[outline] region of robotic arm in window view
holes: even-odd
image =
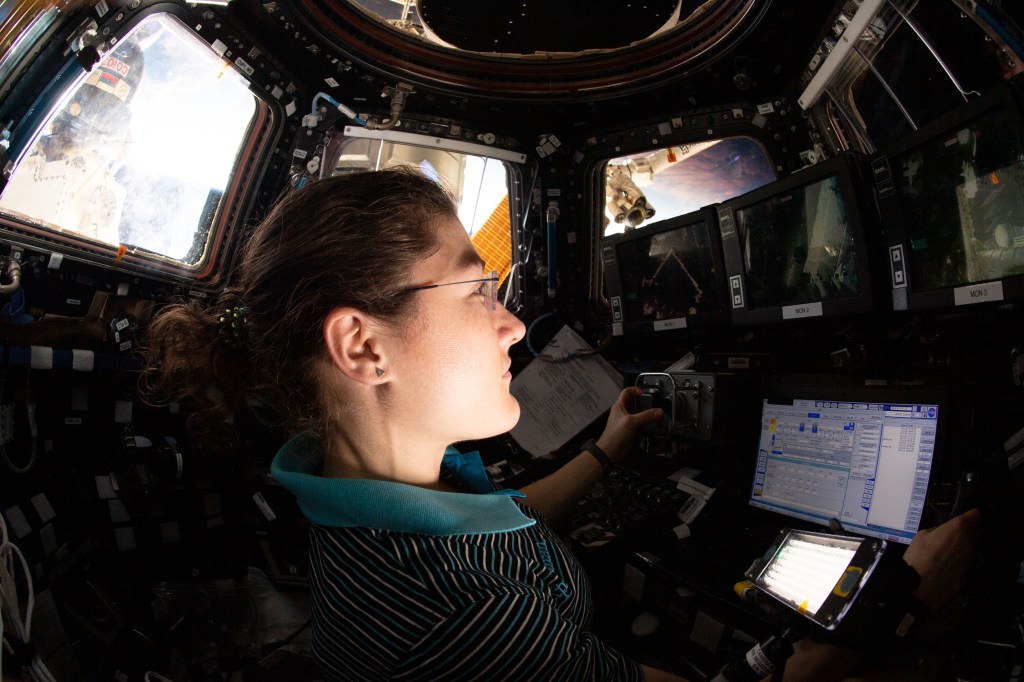
[[[3,193],[3,207],[54,228],[108,244],[120,244],[118,225],[127,192],[114,177],[130,145],[129,125],[131,120],[130,104],[143,77],[144,59],[142,48],[136,40],[129,40],[120,44],[100,58],[84,81],[54,118],[47,133],[39,138],[12,175]]]
[[[623,162],[614,162],[609,164],[606,171],[606,220],[610,218],[617,223],[625,223],[625,231],[633,230],[655,215],[655,207],[650,204],[641,188],[648,187],[653,183],[655,175],[676,163],[691,157],[715,145],[717,140],[689,145],[667,147],[653,152],[646,156],[631,158]]]

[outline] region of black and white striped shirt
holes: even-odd
[[[592,608],[588,583],[581,567],[558,536],[514,499],[523,495],[515,490],[495,490],[475,452],[462,455],[450,448],[442,465],[473,493],[445,493],[391,482],[324,478],[318,475],[322,466],[316,440],[308,435],[291,439],[274,458],[272,475],[296,496],[303,511],[312,523],[311,567],[314,625],[314,654],[330,680],[643,680],[640,666],[604,644],[588,630]]]

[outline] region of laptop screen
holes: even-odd
[[[796,399],[786,403],[764,400],[756,467],[749,502],[752,506],[826,526],[834,517],[850,532],[908,544],[918,530],[926,503],[929,479],[933,465],[938,421],[938,404],[857,402]]]

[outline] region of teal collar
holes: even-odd
[[[303,512],[309,520],[320,525],[338,527],[361,527],[440,536],[507,532],[531,526],[536,522],[524,514],[512,497],[524,497],[516,490],[493,491],[477,451],[463,454],[450,447],[446,451],[442,465],[469,487],[475,493],[453,493],[436,491],[400,483],[374,480],[327,478],[322,476],[322,453],[316,436],[304,432],[285,443],[275,456],[271,468],[272,477],[295,495]]]

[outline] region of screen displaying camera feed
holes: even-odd
[[[623,291],[624,318],[628,322],[654,321],[680,318],[720,310],[719,292],[716,287],[716,275],[709,229],[706,222],[698,221],[674,229],[653,233],[647,237],[623,242],[617,246],[618,269]]]
[[[858,295],[860,290],[855,260],[857,244],[851,228],[848,209],[840,188],[838,176],[831,176],[821,180],[772,197],[735,211],[735,218],[743,255],[750,309],[838,299]]]
[[[994,110],[945,135],[890,161],[902,209],[911,280],[915,289],[921,291],[958,286],[1024,274],[1024,150],[1015,120],[1004,110]]]

